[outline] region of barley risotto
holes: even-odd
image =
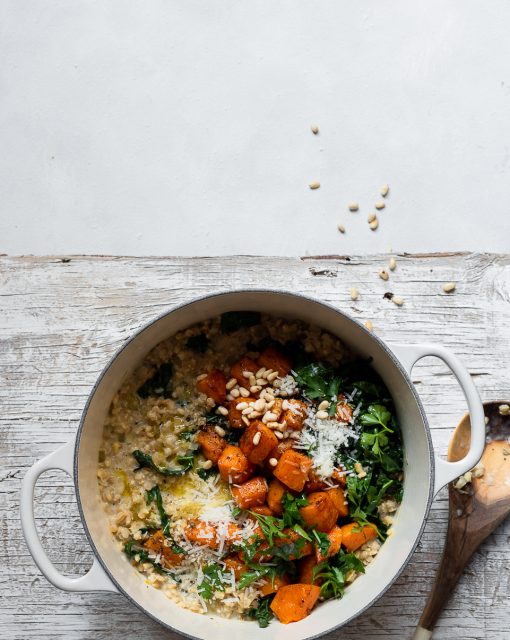
[[[100,491],[111,532],[141,578],[182,606],[195,612],[254,619],[264,628],[275,615],[283,624],[303,619],[320,601],[342,597],[347,586],[363,573],[391,532],[403,489],[403,454],[401,436],[391,396],[368,362],[358,359],[338,338],[315,326],[252,312],[229,312],[180,332],[156,346],[113,398],[105,424],[97,471]]]

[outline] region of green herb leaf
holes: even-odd
[[[340,378],[334,375],[333,370],[325,367],[317,363],[312,363],[298,370],[297,371],[296,381],[304,395],[311,400],[316,399],[326,399],[331,400],[337,397],[341,383]]]
[[[143,468],[147,468],[168,477],[175,476],[180,476],[192,468],[194,456],[193,455],[177,457],[176,462],[181,465],[181,468],[176,468],[160,467],[154,463],[152,456],[136,449],[132,454],[139,466],[133,470],[137,471]]]
[[[249,311],[234,311],[221,314],[220,325],[220,329],[223,334],[230,334],[242,328],[246,328],[260,324],[261,319],[261,315],[259,312]]]
[[[282,515],[283,521],[285,527],[291,527],[295,524],[304,524],[304,522],[299,511],[299,508],[308,505],[308,498],[303,494],[295,497],[286,491],[282,499],[282,503],[283,511]]]
[[[137,393],[141,398],[145,399],[152,395],[170,398],[171,396],[171,382],[173,374],[173,368],[171,363],[163,363],[156,371],[153,376],[147,380],[138,388]]]
[[[209,345],[209,339],[202,333],[192,336],[187,340],[186,345],[187,348],[200,353],[205,353]]]
[[[225,591],[225,584],[230,584],[230,572],[225,572],[217,562],[203,567],[202,570],[204,577],[202,582],[198,585],[197,590],[199,594],[204,600],[208,600],[213,596],[215,591]]]
[[[136,557],[137,555],[140,563],[147,562],[153,565],[153,566],[158,573],[168,575],[176,582],[180,582],[180,578],[176,574],[162,566],[162,565],[154,560],[146,549],[138,544],[132,539],[125,543],[123,550],[125,554],[132,560],[138,561]]]
[[[164,508],[160,489],[158,485],[156,485],[147,491],[147,500],[146,498],[147,506],[155,502],[160,518],[163,536],[171,541],[170,547],[173,552],[179,554],[183,554],[185,553],[184,549],[175,542],[171,534],[170,527],[170,519]]]
[[[313,540],[321,555],[321,556],[326,557],[328,552],[331,545],[331,542],[327,534],[313,529],[311,533],[314,539]]]
[[[314,568],[312,575],[312,580],[319,579],[321,582],[321,595],[324,599],[339,598],[343,596],[346,582],[346,578],[351,571],[355,571],[363,574],[365,570],[363,564],[353,553],[347,554],[341,550],[334,556],[327,561],[321,563]]]
[[[280,538],[285,538],[287,534],[283,533],[284,524],[283,520],[281,520],[272,516],[261,515],[251,511],[248,512],[257,519],[262,530],[264,537],[271,548],[273,546],[275,537]]]
[[[258,605],[252,608],[247,611],[246,615],[251,618],[257,620],[260,628],[266,628],[274,616],[272,610],[270,609],[270,605],[274,597],[274,593],[263,598],[260,597]]]
[[[369,405],[367,412],[361,415],[360,421],[363,426],[372,426],[379,425],[388,430],[389,431],[393,431],[388,426],[388,424],[391,419],[391,414],[383,405],[377,404]]]

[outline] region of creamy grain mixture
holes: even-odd
[[[339,339],[314,326],[250,312],[233,312],[188,328],[159,344],[126,381],[112,400],[99,453],[97,474],[108,525],[122,552],[148,583],[184,607],[196,612],[255,618],[265,627],[274,612],[284,622],[289,622],[276,604],[288,585],[305,585],[313,601],[342,596],[344,586],[363,573],[363,566],[371,562],[392,525],[402,492],[402,448],[390,396],[365,362],[360,364]],[[308,464],[301,488],[278,471],[288,448]],[[311,503],[315,499],[333,500],[332,496],[342,498],[333,515],[334,528],[324,532]],[[242,455],[250,469],[240,478],[227,452]],[[271,526],[276,528],[277,557],[261,555],[261,548],[267,549]],[[257,364],[257,371],[247,370],[235,376],[233,367],[243,357]],[[257,447],[264,447],[269,437],[278,444],[262,459],[256,456]],[[330,584],[330,568],[336,562],[345,584]],[[287,491],[275,508],[272,490],[279,484]],[[284,556],[280,546],[290,538],[298,545]],[[267,361],[272,354],[275,369],[260,364]],[[249,442],[241,435],[255,428]],[[377,499],[367,490],[371,485],[378,491]]]

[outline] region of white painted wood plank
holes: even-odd
[[[106,361],[130,334],[156,315],[178,303],[209,292],[233,288],[264,286],[298,291],[324,300],[362,320],[371,318],[379,335],[389,342],[439,341],[457,353],[470,370],[484,400],[510,398],[510,256],[465,254],[398,256],[398,267],[387,284],[377,277],[377,270],[387,262],[387,256],[296,258],[139,258],[73,257],[69,263],[57,258],[0,258],[0,536],[0,640],[65,638],[75,640],[151,637],[157,640],[173,637],[119,596],[100,594],[67,594],[52,588],[38,572],[23,542],[18,519],[19,485],[26,468],[73,435],[89,390]],[[506,523],[479,549],[439,623],[436,638],[507,639],[510,617],[507,598],[510,591],[510,521]],[[417,553],[395,586],[365,614],[332,637],[341,639],[362,637],[367,640],[410,637],[424,603],[438,560],[446,524],[447,504],[444,491],[435,502]],[[36,491],[36,510],[41,538],[60,570],[73,574],[83,573],[93,560],[80,524],[72,484],[63,473],[51,472],[41,478]],[[425,403],[438,447],[444,452],[453,427],[465,408],[461,393],[445,366],[428,358],[418,365],[412,375]],[[406,298],[401,310],[382,297],[387,290]],[[441,283],[452,280],[459,282],[455,295],[442,294]],[[359,301],[351,302],[348,291],[353,284],[362,292]]]

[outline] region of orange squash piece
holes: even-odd
[[[269,607],[283,624],[299,621],[307,617],[315,605],[320,595],[320,588],[312,584],[303,584],[297,583],[281,587],[277,592]]]
[[[271,429],[259,420],[255,420],[247,427],[240,440],[239,445],[243,452],[250,461],[255,464],[261,464],[273,448],[278,445],[278,440]],[[253,439],[258,437],[258,443],[254,444]]]
[[[227,443],[225,439],[218,434],[216,432],[212,426],[208,426],[197,434],[197,441],[201,448],[203,454],[206,459],[210,460],[215,464],[216,464]]]
[[[191,519],[185,527],[185,536],[190,542],[208,547],[212,549],[217,549],[219,545],[217,538],[217,527],[213,524],[197,519]],[[226,541],[230,543],[238,542],[241,538],[240,529],[235,523],[229,523],[227,527]]]
[[[223,373],[219,369],[215,369],[208,373],[206,377],[198,381],[196,384],[198,391],[205,394],[213,399],[217,404],[221,404],[225,401],[227,393],[226,386],[227,380]]]
[[[328,558],[332,557],[340,551],[343,536],[341,527],[335,525],[327,535],[330,542],[330,546],[325,556],[322,555],[317,545],[316,548],[316,555],[317,563],[321,562]]]
[[[352,419],[353,412],[353,408],[349,405],[343,395],[338,395],[338,401],[336,407],[336,416],[339,421],[343,423],[350,423]]]
[[[282,500],[284,495],[288,490],[286,486],[277,479],[273,479],[269,484],[268,489],[267,501],[270,509],[277,515],[281,515],[283,511]]]
[[[241,402],[245,402],[250,403],[255,402],[256,398],[250,397],[244,398],[240,397],[229,401],[228,406],[228,420],[231,427],[237,429],[243,429],[247,426],[242,419],[242,411],[236,408]]]
[[[274,470],[274,475],[283,483],[288,487],[296,491],[302,491],[308,476],[312,463],[311,459],[304,455],[292,449],[287,449],[281,456]]]
[[[287,376],[292,367],[292,363],[290,359],[279,350],[272,346],[269,346],[263,350],[258,359],[259,366],[267,369],[271,369],[278,372],[279,376],[282,377]]]
[[[338,511],[338,517],[346,517],[349,513],[349,507],[347,499],[344,494],[344,489],[340,487],[337,487],[325,490],[332,501],[335,507]]]
[[[282,419],[286,421],[287,428],[291,430],[301,430],[304,422],[308,414],[307,405],[302,401],[295,399],[289,399],[286,403],[290,406],[283,411]]]
[[[237,504],[241,509],[249,509],[253,507],[264,505],[268,491],[268,487],[266,479],[260,476],[256,476],[241,484],[231,487],[232,496]]]
[[[227,571],[234,571],[235,580],[239,580],[242,576],[248,570],[248,566],[235,557],[231,557],[224,558],[224,563]]]
[[[352,552],[356,550],[366,542],[377,537],[377,530],[375,526],[367,525],[361,526],[354,522],[345,525],[341,527],[342,533],[342,544],[348,552]]]
[[[276,592],[282,587],[290,584],[290,580],[289,575],[285,574],[281,577],[275,576],[273,580],[271,577],[264,577],[264,583],[258,588],[262,596],[266,596]]]
[[[313,579],[313,572],[318,563],[316,557],[311,555],[304,558],[299,561],[299,582],[305,584],[313,584],[320,585],[321,580]]]
[[[260,515],[270,516],[274,516],[275,515],[273,511],[271,510],[269,506],[265,505],[261,505],[259,506],[252,506],[250,510]]]
[[[247,389],[251,388],[250,387],[249,379],[244,376],[243,374],[248,372],[254,375],[260,367],[254,360],[246,356],[245,356],[231,366],[230,372],[232,377],[236,378],[239,385]]]
[[[247,481],[254,473],[254,466],[246,457],[239,447],[232,445],[227,445],[224,449],[217,463],[220,475],[223,480],[232,484],[241,484]]]
[[[336,523],[338,516],[338,511],[327,492],[322,491],[309,494],[307,497],[308,501],[308,505],[301,507],[299,511],[303,519],[308,526],[315,528],[321,532],[327,532],[331,530]]]
[[[158,530],[149,537],[143,544],[144,548],[156,555],[161,555],[161,564],[165,567],[171,567],[180,564],[183,558],[182,554],[174,553],[171,548],[165,545],[165,539],[162,530]]]

